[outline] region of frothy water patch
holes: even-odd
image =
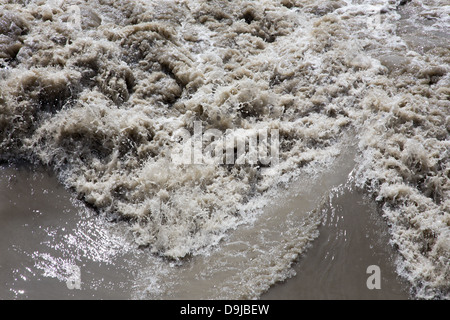
[[[269,289],[271,285],[292,275],[291,265],[298,255],[305,251],[311,241],[317,237],[317,228],[323,217],[319,209],[328,191],[346,181],[354,166],[354,150],[351,146],[341,147],[346,151],[337,161],[322,166],[320,171],[314,166],[303,169],[302,177],[271,194],[270,201],[264,198],[254,199],[261,211],[235,230],[221,245],[213,249],[180,261],[172,261],[149,254],[148,249],[138,248],[125,229],[116,223],[109,223],[84,207],[81,203],[59,185],[56,179],[40,169],[13,168],[2,168],[1,186],[4,199],[2,213],[2,262],[1,266],[2,298],[71,298],[196,299],[231,298],[254,299]],[[305,184],[310,186],[306,189],[302,188]]]

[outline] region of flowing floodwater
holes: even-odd
[[[315,298],[402,298],[448,299],[450,294],[450,179],[449,174],[450,88],[450,7],[445,0],[408,1],[386,0],[280,0],[248,1],[164,0],[158,1],[0,0],[0,160],[3,164],[1,175],[1,298],[130,298],[134,299],[231,298],[248,299],[290,297]],[[367,289],[367,268],[375,264],[381,269],[382,290]],[[213,153],[217,162],[205,161]]]
[[[383,300],[402,300],[411,299],[408,283],[397,274],[395,265],[398,255],[390,244],[386,223],[380,218],[379,211],[375,203],[349,185],[344,185],[331,194],[329,204],[324,207],[325,213],[324,223],[319,228],[319,236],[312,245],[294,266],[296,274],[293,278],[275,286],[266,293],[262,295],[261,299],[288,300],[320,299]],[[371,274],[367,272],[370,266],[379,266],[381,275],[380,290],[368,290],[367,281]]]
[[[0,217],[1,225],[0,298],[5,299],[52,299],[89,298],[112,299],[129,297],[132,280],[129,267],[125,262],[126,253],[130,251],[123,236],[114,231],[111,227],[81,207],[71,195],[45,170],[26,167],[1,168],[1,202]],[[79,266],[81,272],[82,290],[69,290],[67,282],[73,274],[74,266]]]
[[[298,275],[286,283],[269,290],[262,299],[405,299],[409,297],[408,286],[395,272],[396,253],[388,243],[389,237],[386,224],[379,217],[376,205],[352,188],[352,177],[354,150],[350,149],[348,153],[320,176],[304,177],[279,193],[254,224],[238,228],[224,244],[206,256],[194,257],[183,263],[169,263],[134,247],[131,237],[126,237],[114,223],[108,223],[85,208],[50,175],[46,171],[27,167],[3,167],[1,173],[1,248],[0,281],[2,285],[0,296],[4,299],[128,299],[135,298],[180,299],[253,298],[270,287],[266,284],[275,282],[280,273],[290,273],[289,263],[310,239],[309,232],[298,227],[309,225],[314,210],[322,211],[313,225],[319,225],[319,236],[296,267]],[[376,264],[383,270],[382,290],[369,290],[366,285],[366,267]],[[72,279],[75,265],[79,270],[80,288],[71,290],[67,283]],[[306,190],[300,188],[305,182],[311,187]],[[267,271],[261,272],[262,265]]]

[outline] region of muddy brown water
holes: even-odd
[[[55,177],[43,170],[24,167],[1,167],[0,175],[0,299],[120,299],[153,298],[155,295],[143,295],[141,291],[149,290],[153,281],[159,282],[148,275],[164,262],[151,260],[147,253],[132,246],[116,225],[107,223],[87,210],[65,189],[60,185]],[[320,234],[293,267],[296,274],[285,281],[276,284],[259,298],[264,299],[409,299],[408,286],[395,272],[396,253],[390,245],[387,227],[373,202],[351,186],[340,185],[328,197],[327,203],[322,205],[323,223],[319,228]],[[220,281],[231,274],[230,264],[235,264],[236,270],[241,263],[233,249],[228,248],[225,253],[214,253],[208,258],[193,259],[190,266],[172,270],[180,273],[179,282],[170,286],[170,295],[166,292],[156,298],[184,299],[190,296],[196,299],[215,298],[212,294],[204,295],[207,290],[213,292]],[[369,290],[366,283],[369,276],[366,269],[372,265],[379,266],[381,271],[381,289]],[[290,210],[292,206],[298,210],[307,209],[304,199],[296,193],[288,206],[281,210]],[[73,265],[80,271],[80,290],[71,288],[69,283],[74,274]],[[208,271],[208,263],[214,271],[211,276],[198,276]],[[232,255],[236,255],[235,262],[229,260]],[[227,260],[228,265],[216,261]],[[223,286],[234,286],[232,281]],[[244,237],[241,233],[235,240]],[[222,264],[223,272],[218,270]]]

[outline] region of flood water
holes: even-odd
[[[264,299],[409,299],[408,284],[395,273],[396,253],[390,244],[387,226],[381,217],[374,202],[353,187],[350,179],[343,184],[353,162],[341,158],[342,174],[314,186],[329,191],[318,197],[310,197],[311,193],[321,193],[317,190],[298,192],[294,186],[284,195],[279,203],[270,205],[254,225],[239,228],[222,247],[205,256],[199,256],[178,265],[159,259],[143,249],[136,248],[130,238],[120,230],[120,224],[109,223],[84,207],[71,193],[61,186],[56,178],[44,170],[23,166],[2,167],[0,177],[0,295],[1,299],[202,299],[236,297],[227,293],[236,285],[236,273],[247,272],[253,268],[251,263],[246,265],[246,261],[274,260],[276,255],[249,253],[249,247],[270,252],[270,248],[265,248],[263,242],[269,247],[277,240],[275,234],[282,238],[283,232],[273,226],[280,225],[280,229],[287,228],[283,223],[284,219],[292,224],[300,222],[304,213],[315,208],[322,211],[319,235],[288,272],[292,277],[273,286],[259,298]],[[366,269],[372,265],[379,266],[381,271],[381,289],[369,290],[366,283],[369,276]],[[274,271],[262,276],[260,270],[248,276],[267,280]],[[280,221],[268,222],[264,218],[264,214],[272,217],[275,209]],[[72,288],[78,271],[79,288]],[[253,241],[257,237],[265,237],[265,241]],[[247,298],[243,292],[238,298]],[[272,236],[267,230],[274,228]]]
[[[313,243],[310,249],[299,259],[294,268],[297,274],[287,281],[273,287],[270,291],[263,295],[261,299],[332,299],[403,300],[410,299],[408,283],[397,275],[395,264],[398,255],[389,243],[389,237],[386,223],[380,216],[376,204],[358,191],[343,187],[341,192],[330,197],[330,201],[326,208],[327,215],[323,224],[319,229],[320,235]],[[369,289],[366,282],[373,272],[368,273],[368,266],[379,266],[381,273],[380,289]]]
[[[448,0],[307,0],[221,1],[194,0],[50,1],[0,1],[0,163],[28,163],[0,166],[0,299],[410,299],[450,299],[450,177],[448,173],[450,142],[450,49]],[[370,283],[379,277],[380,288],[371,290]],[[213,153],[217,162],[206,162]]]

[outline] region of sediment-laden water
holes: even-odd
[[[449,173],[450,85],[450,7],[445,0],[413,1],[376,0],[370,1],[267,0],[263,1],[107,1],[0,1],[0,158],[5,163],[29,162],[46,167],[58,176],[60,183],[103,220],[116,224],[127,245],[152,257],[138,272],[134,298],[183,298],[182,285],[195,274],[203,298],[258,298],[275,283],[292,276],[292,265],[317,237],[323,216],[321,200],[351,176],[354,187],[374,200],[389,228],[390,242],[399,257],[396,262],[397,272],[408,281],[415,298],[448,299],[450,292],[450,189]],[[180,148],[180,132],[195,134],[198,123],[206,131],[238,138],[241,132],[256,137],[261,131],[277,132],[278,141],[267,139],[270,149],[277,148],[277,161],[252,163],[190,164],[175,162],[173,156]],[[200,136],[201,147],[207,150],[222,143]],[[286,212],[289,194],[305,197]]]

